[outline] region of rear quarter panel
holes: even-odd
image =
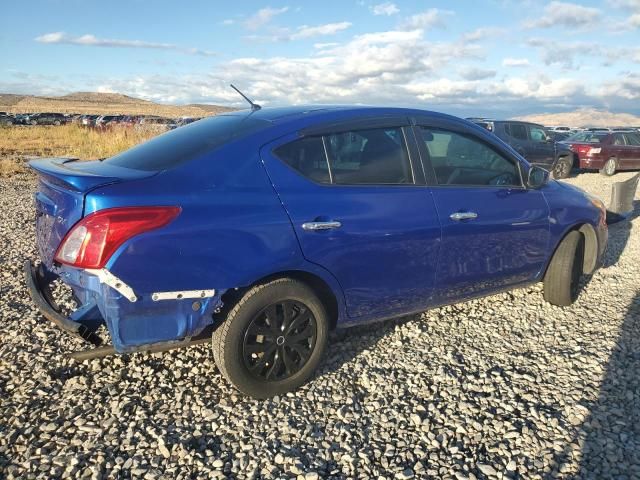
[[[131,205],[176,205],[182,208],[181,214],[170,224],[160,229],[134,237],[124,244],[110,259],[107,268],[138,291],[147,292],[214,288],[220,290],[247,285],[279,268],[289,268],[301,265],[302,257],[289,220],[272,187],[258,157],[258,147],[248,142],[241,145],[233,144],[149,179],[102,187],[87,196],[85,214],[106,208]]]

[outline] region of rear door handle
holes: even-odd
[[[338,221],[315,221],[313,222],[306,222],[302,224],[302,229],[308,231],[326,230],[339,228],[343,225]]]
[[[450,218],[455,221],[459,221],[476,219],[478,216],[478,214],[474,212],[455,212],[450,215]]]

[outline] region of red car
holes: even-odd
[[[640,169],[640,133],[628,129],[628,131],[586,131],[577,133],[561,142],[567,144],[577,157],[576,165],[583,169],[597,169],[603,174],[609,176],[620,170]]]

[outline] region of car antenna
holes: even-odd
[[[230,84],[231,88],[232,88],[246,100],[251,106],[251,110],[254,111],[260,110],[262,107],[251,100],[232,84]]]

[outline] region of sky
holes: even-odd
[[[158,102],[175,104],[204,103],[243,106],[242,100],[227,84],[233,83],[263,106],[318,103],[347,103],[410,106],[463,115],[512,115],[567,111],[588,107],[640,114],[640,0],[607,0],[576,2],[513,0],[435,1],[327,0],[310,2],[299,0],[248,1],[130,0],[34,0],[4,2],[0,43],[0,93],[60,95],[77,91],[117,92]]]

